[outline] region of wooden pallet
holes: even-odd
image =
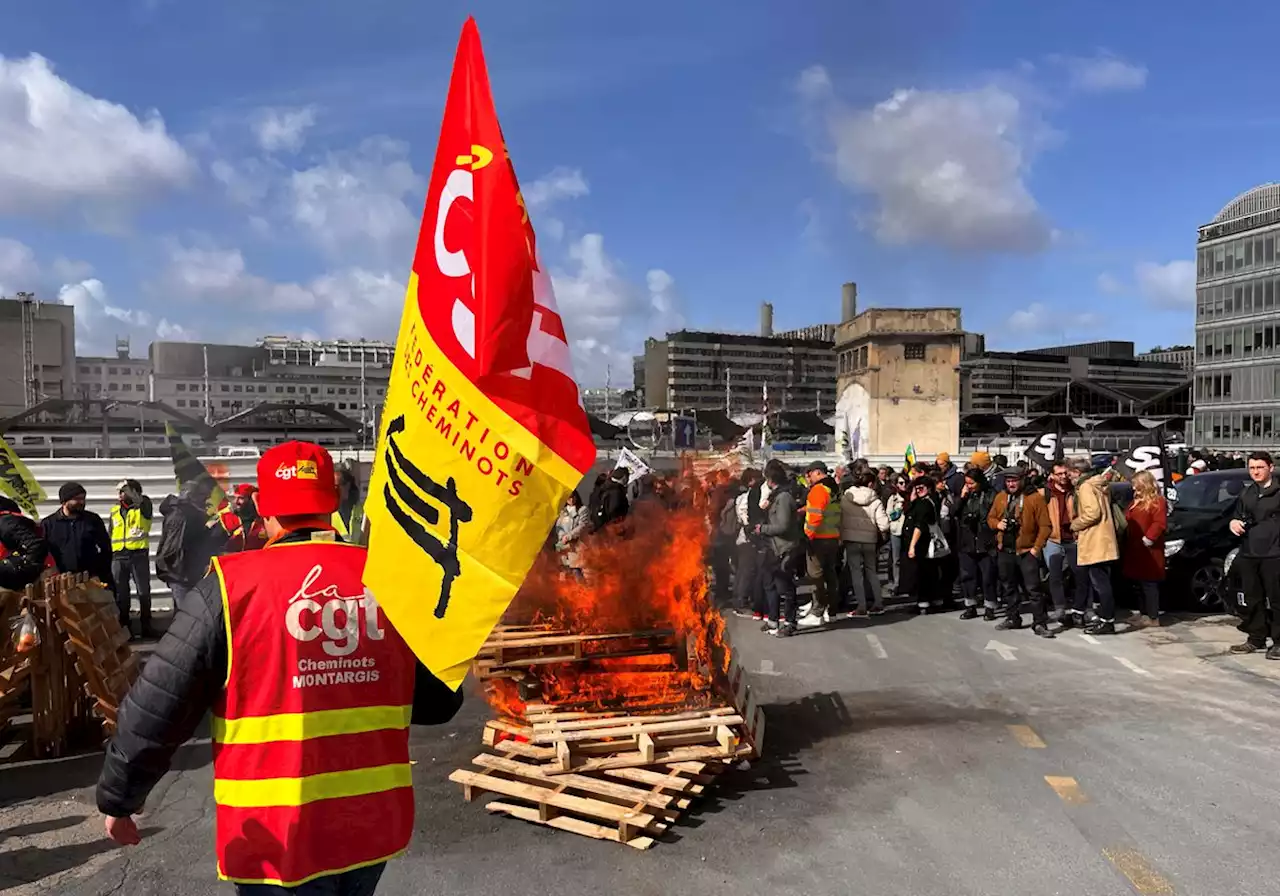
[[[598,774],[554,774],[542,763],[505,748],[498,755],[481,754],[472,761],[481,770],[460,769],[450,774],[450,780],[462,785],[465,800],[473,801],[480,792],[496,793],[506,798],[486,804],[488,810],[597,839],[623,843],[638,849],[648,849],[704,791],[720,768],[701,762],[662,764],[647,768],[614,769]]]
[[[76,669],[84,681],[84,692],[94,700],[108,737],[114,733],[118,708],[138,675],[139,665],[131,647],[129,633],[120,626],[117,607],[111,594],[97,582],[84,576],[61,576],[45,590],[56,618],[57,628],[66,638],[65,649],[75,660]]]
[[[497,677],[519,677],[535,667],[607,659],[654,655],[670,655],[678,659],[688,651],[687,645],[670,629],[614,633],[576,634],[554,629],[511,630],[505,629],[491,636],[482,647],[473,664],[473,672],[480,680]]]

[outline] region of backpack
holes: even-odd
[[[736,539],[741,529],[736,510],[736,497],[727,501],[721,511],[719,522],[719,531],[724,538]]]
[[[1117,504],[1112,501],[1111,508],[1113,518],[1113,522],[1118,539],[1123,543],[1127,530],[1127,519],[1124,510]]]
[[[161,533],[161,538],[156,550],[155,565],[157,578],[169,585],[182,580],[185,557],[185,540],[186,518],[176,507],[170,514],[177,516],[172,522],[166,515]]]

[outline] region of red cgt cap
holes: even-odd
[[[257,499],[258,512],[264,517],[301,516],[328,516],[339,508],[339,494],[335,483],[334,466],[331,455],[322,447],[313,443],[298,441],[289,441],[270,449],[262,455],[257,465],[258,485],[259,491]]]
[[[250,483],[242,483],[236,487],[234,492],[237,497],[248,497],[258,490],[256,486]]]

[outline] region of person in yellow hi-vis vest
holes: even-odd
[[[119,502],[110,510],[109,525],[112,549],[112,571],[115,584],[115,596],[121,627],[130,632],[131,581],[136,584],[140,610],[140,635],[144,638],[154,637],[151,625],[150,581],[151,577],[150,550],[150,536],[153,520],[153,509],[151,499],[143,493],[142,485],[135,479],[125,479],[117,484]]]

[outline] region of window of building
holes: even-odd
[[[108,367],[107,372],[110,375],[118,375],[118,367]]]
[[[90,371],[90,365],[79,365],[77,369],[79,373],[84,374],[88,374]]]
[[[221,384],[220,390],[223,392],[229,392],[230,388],[228,384]]]
[[[317,386],[311,386],[310,389],[310,394],[314,394],[318,393],[319,390]]]
[[[228,408],[232,406],[232,402],[225,399],[221,401],[221,408]]]
[[[90,385],[90,390],[93,394],[97,394],[101,392],[101,383],[94,383]]]
[[[118,384],[110,381],[107,385],[107,391],[118,391]]]
[[[296,390],[294,386],[287,386],[285,390],[287,394],[295,394]]]
[[[241,393],[243,391],[243,387],[238,384],[233,386],[233,392],[237,393]]]
[[[186,383],[177,383],[175,387],[177,392],[185,392],[187,388]]]
[[[904,359],[909,360],[924,360],[925,356],[925,347],[924,343],[906,343],[904,346]]]
[[[258,394],[265,394],[267,391],[267,387],[264,385],[260,385],[258,388]]]
[[[180,408],[185,408],[187,403],[185,399],[180,398],[176,400],[176,406]]]

